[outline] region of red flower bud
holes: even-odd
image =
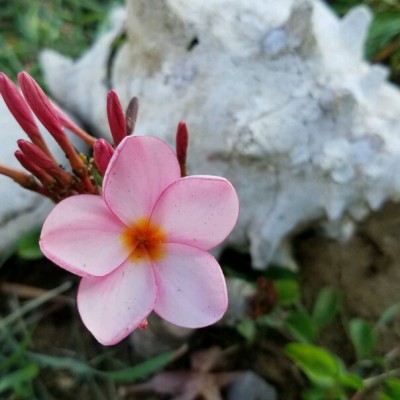
[[[34,163],[41,168],[46,169],[51,169],[54,165],[54,161],[47,156],[40,148],[33,144],[23,139],[19,139],[17,142],[18,146],[25,155]]]
[[[40,132],[37,126],[32,113],[23,97],[16,86],[5,74],[0,72],[0,91],[5,102],[8,108],[21,127],[27,134],[32,140],[32,136],[41,136]]]
[[[60,120],[50,101],[35,80],[26,72],[22,72],[18,74],[18,80],[23,93],[31,109],[40,121],[53,137],[57,140],[57,136],[65,136]]]
[[[117,94],[114,90],[109,90],[107,97],[107,114],[110,128],[113,139],[114,145],[115,147],[127,136],[125,119],[123,110]]]
[[[43,169],[32,161],[29,157],[20,150],[16,150],[14,154],[17,159],[24,168],[31,173],[42,183],[44,187],[50,187],[55,183],[55,179]]]
[[[98,139],[95,143],[93,148],[94,152],[93,154],[96,165],[100,173],[104,175],[114,151],[113,147],[104,139]]]
[[[41,122],[58,143],[66,155],[73,170],[79,172],[84,175],[87,173],[81,171],[85,170],[85,165],[77,153],[63,130],[61,122],[57,112],[50,101],[37,83],[29,74],[25,72],[18,73],[18,78],[21,88],[26,99],[32,110]]]
[[[176,140],[176,148],[177,158],[180,166],[181,172],[181,176],[183,177],[187,175],[187,164],[186,166],[187,158],[187,152],[189,137],[188,130],[185,122],[181,121],[178,125],[177,129]]]
[[[66,186],[71,184],[73,180],[72,176],[67,172],[60,168],[58,164],[51,159],[39,148],[33,144],[27,141],[21,139],[17,141],[18,146],[29,161],[35,164],[40,168],[45,170],[52,176],[61,184]]]

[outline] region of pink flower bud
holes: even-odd
[[[187,165],[186,167],[187,155],[188,141],[189,139],[188,130],[185,122],[181,121],[178,125],[177,129],[176,140],[176,148],[177,158],[180,166],[181,172],[181,176],[183,177],[187,175]]]
[[[53,168],[54,164],[53,160],[50,159],[40,148],[33,144],[23,139],[19,139],[17,142],[18,146],[25,155],[34,163],[41,168],[45,169],[49,169]]]
[[[113,139],[114,145],[116,148],[120,142],[125,138],[127,134],[126,130],[126,126],[124,114],[122,107],[116,92],[113,90],[109,90],[107,98],[107,114],[110,128]]]
[[[104,175],[114,151],[113,147],[104,139],[98,139],[95,143],[93,148],[94,152],[93,154],[96,165],[100,173]]]
[[[35,80],[26,72],[22,72],[18,74],[18,80],[23,93],[31,109],[40,121],[53,137],[57,140],[57,136],[65,136],[60,120],[50,101]]]
[[[85,166],[81,159],[75,150],[64,131],[59,117],[51,102],[33,78],[27,72],[22,72],[18,74],[18,79],[23,93],[28,103],[32,110],[41,122],[57,142],[67,156],[70,164],[74,171],[80,171],[80,173],[83,177],[86,175]]]
[[[21,166],[34,175],[45,187],[49,187],[53,185],[56,180],[43,169],[36,164],[27,156],[20,150],[16,150],[14,154],[18,161],[20,162]]]
[[[33,117],[33,115],[27,104],[25,100],[15,85],[5,74],[0,72],[0,91],[5,102],[10,111],[21,127],[27,134],[31,139],[35,136],[41,136],[40,132]]]
[[[27,159],[31,162],[35,164],[40,168],[47,171],[50,175],[54,177],[60,184],[65,185],[69,185],[72,183],[73,179],[71,175],[59,167],[58,164],[48,157],[40,148],[33,144],[25,140],[21,139],[16,142]]]

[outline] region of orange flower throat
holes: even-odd
[[[165,250],[164,245],[166,236],[161,227],[151,223],[147,218],[141,218],[133,225],[125,228],[122,233],[121,239],[131,253],[130,256],[131,260],[136,261],[148,256],[151,261],[159,261],[165,254]]]

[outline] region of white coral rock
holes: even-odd
[[[231,180],[240,195],[241,213],[237,227],[227,242],[239,248],[250,247],[254,267],[265,268],[284,240],[302,224],[325,220],[332,233],[350,235],[352,221],[363,217],[371,210],[378,209],[385,200],[397,198],[400,192],[400,92],[386,81],[386,70],[363,61],[363,47],[371,15],[365,7],[357,7],[342,19],[337,18],[322,2],[315,0],[208,0],[129,0],[126,23],[127,41],[112,59],[112,39],[121,34],[122,22],[116,23],[109,33],[75,64],[46,52],[43,57],[46,76],[53,95],[72,111],[76,112],[103,135],[108,136],[105,108],[106,76],[120,95],[125,106],[132,95],[140,98],[140,109],[137,131],[163,138],[172,144],[178,120],[186,120],[191,134],[190,151],[190,172],[222,175]]]

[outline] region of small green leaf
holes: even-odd
[[[4,392],[24,383],[31,380],[37,376],[39,371],[38,366],[34,364],[29,364],[14,372],[8,374],[2,377],[0,381],[0,393],[4,393]]]
[[[359,390],[364,388],[364,384],[362,379],[358,376],[354,374],[349,373],[345,373],[339,376],[339,382],[344,386],[351,389],[358,390]]]
[[[78,376],[83,376],[92,375],[98,372],[86,363],[77,359],[72,358],[68,357],[59,357],[42,354],[31,352],[25,352],[26,356],[32,361],[44,367],[55,369],[69,370]]]
[[[78,376],[86,376],[95,375],[105,377],[117,382],[129,382],[131,383],[137,380],[142,379],[153,373],[157,372],[177,358],[178,350],[163,353],[134,366],[114,371],[102,371],[94,368],[85,362],[79,360],[66,357],[59,357],[51,356],[30,352],[25,353],[29,358],[29,359],[44,367],[49,367],[55,369],[66,369],[72,372]]]
[[[256,334],[256,325],[255,321],[249,320],[245,320],[237,324],[236,328],[239,334],[243,336],[250,343],[254,341]]]
[[[400,311],[400,303],[397,303],[387,308],[382,314],[378,320],[376,324],[376,328],[381,328],[389,324]]]
[[[396,398],[394,398],[382,392],[378,394],[378,400],[399,400]]]
[[[315,341],[316,337],[317,330],[315,325],[313,321],[310,316],[306,313],[301,311],[295,311],[288,316],[285,321],[285,325],[290,334],[297,340],[304,343],[311,343]]]
[[[264,314],[258,317],[257,320],[257,324],[262,327],[266,327],[275,329],[279,330],[282,329],[283,321],[283,319],[281,315],[272,313],[270,314]]]
[[[285,347],[285,352],[290,359],[294,362],[315,385],[325,388],[331,388],[335,383],[338,377],[340,370],[336,359],[333,355],[323,348],[309,344],[301,343],[290,343]]]
[[[373,330],[371,326],[367,321],[360,319],[352,319],[349,324],[349,334],[358,360],[368,359],[372,354],[375,344],[375,336]]]
[[[264,273],[263,276],[268,280],[272,280],[276,281],[284,279],[288,279],[292,280],[297,279],[298,275],[296,273],[289,269],[281,266],[274,265],[270,265]]]
[[[282,279],[274,282],[275,287],[277,294],[277,298],[278,304],[284,306],[293,304],[298,301],[300,297],[300,293],[299,284],[297,280],[291,279]]]
[[[8,325],[12,324],[24,315],[29,312],[35,309],[60,294],[66,291],[71,288],[71,282],[67,281],[62,284],[54,289],[48,291],[44,294],[25,303],[14,311],[5,317],[0,320],[0,332],[6,329]]]
[[[131,383],[144,378],[160,370],[170,363],[176,359],[177,352],[173,351],[163,353],[134,366],[124,369],[113,371],[101,372],[101,376],[102,375],[116,382],[127,382]]]
[[[317,400],[326,399],[327,395],[327,389],[325,388],[316,387],[312,387],[304,390],[302,392],[301,398],[304,400]]]
[[[336,315],[339,309],[341,300],[339,294],[334,289],[326,287],[322,289],[319,293],[314,305],[312,312],[312,318],[315,323],[319,329],[323,329],[332,322]]]
[[[385,381],[385,385],[383,393],[391,398],[396,399],[400,399],[400,380],[396,378],[389,378]]]
[[[17,255],[21,258],[27,260],[35,260],[43,258],[43,254],[40,249],[39,244],[40,231],[35,231],[27,234],[22,237],[19,241],[17,247]]]

